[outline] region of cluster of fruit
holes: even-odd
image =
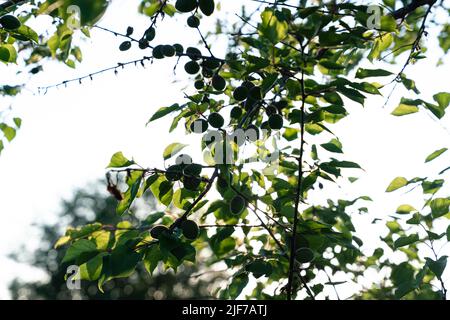
[[[196,222],[195,222],[191,220],[185,220],[181,223],[180,228],[184,236],[185,237],[190,240],[194,240],[198,237],[199,233],[199,228]],[[167,226],[163,225],[155,225],[150,231],[150,235],[155,239],[160,239],[163,233],[165,233],[169,234],[170,230]]]
[[[185,13],[191,12],[195,10],[200,9],[200,10],[204,15],[209,16],[214,12],[215,4],[214,0],[177,0],[175,4],[175,8],[179,11]]]
[[[166,170],[165,175],[166,179],[173,182],[178,181],[182,181],[184,188],[185,188],[191,191],[197,191],[199,187],[202,180],[200,176],[203,168],[201,165],[193,163],[192,159],[189,155],[183,154],[177,157],[175,164],[171,166]]]

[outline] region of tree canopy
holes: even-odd
[[[354,294],[355,299],[445,299],[447,290],[443,275],[448,258],[438,249],[450,239],[449,217],[450,197],[441,193],[449,167],[424,177],[395,177],[386,184],[388,193],[409,187],[421,188],[424,200],[421,209],[402,203],[386,222],[387,234],[380,239],[385,243],[368,254],[361,250],[363,243],[354,224],[354,216],[368,211],[364,203],[371,200],[370,195],[362,195],[354,199],[327,199],[330,186],[356,181],[352,172],[364,170],[360,165],[346,158],[342,142],[333,132],[333,125],[349,115],[354,105],[363,105],[373,97],[383,95],[387,100],[398,85],[409,91],[391,113],[398,118],[419,112],[430,115],[438,121],[444,118],[450,101],[450,92],[436,92],[430,101],[422,98],[413,78],[406,76],[409,66],[427,57],[427,29],[431,24],[440,29],[438,42],[444,56],[450,48],[448,11],[443,0],[385,0],[369,5],[360,1],[278,1],[244,0],[238,23],[230,25],[218,18],[215,30],[202,30],[202,21],[219,17],[220,2],[212,0],[142,0],[137,10],[150,18],[147,26],[130,26],[124,31],[110,30],[97,25],[110,3],[105,0],[49,0],[45,1],[8,1],[0,5],[0,60],[7,64],[21,63],[31,74],[42,72],[46,60],[55,59],[73,68],[83,60],[75,35],[89,38],[89,29],[97,28],[121,38],[116,50],[125,51],[138,46],[144,53],[144,57],[39,89],[41,93],[89,79],[103,72],[120,70],[128,65],[161,62],[185,71],[191,83],[183,100],[158,109],[149,119],[147,126],[166,116],[174,119],[168,131],[184,126],[186,134],[198,136],[202,161],[193,162],[193,156],[183,153],[184,143],[172,143],[162,152],[165,168],[135,162],[131,156],[118,152],[112,155],[107,172],[107,188],[117,201],[116,213],[125,220],[113,225],[97,222],[69,229],[56,243],[55,248],[66,247],[63,262],[79,266],[81,279],[97,282],[100,291],[108,281],[130,276],[141,263],[151,275],[159,264],[176,272],[183,264],[197,264],[202,258],[198,251],[208,248],[216,264],[225,264],[232,274],[228,283],[216,296],[223,299],[235,299],[251,284],[255,288],[247,298],[270,299],[312,299],[329,297],[325,287],[332,287],[338,297],[340,281],[333,281],[333,276],[344,274],[347,280],[357,283],[372,270],[382,271],[383,281]],[[199,45],[184,48],[182,35],[176,44],[163,43],[156,37],[167,19],[174,19],[198,31]],[[150,213],[143,223],[127,223],[126,217],[134,212],[132,203],[150,191],[164,209]],[[41,15],[51,16],[53,24],[52,32],[39,34],[26,25],[28,20]],[[2,120],[3,140],[12,140],[21,122],[16,118]],[[228,39],[228,52],[214,52],[210,43],[218,35]],[[0,87],[3,95],[18,95],[23,85],[9,84]],[[426,163],[447,155],[445,147],[423,157]],[[319,204],[309,200],[312,192],[318,192],[325,201]],[[385,69],[383,61],[400,68],[394,72]],[[254,4],[255,10],[247,10],[246,3]]]

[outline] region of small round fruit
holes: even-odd
[[[185,188],[191,191],[197,191],[199,186],[200,186],[201,180],[201,179],[197,177],[185,176],[183,178],[183,182],[184,188]]]
[[[144,36],[147,41],[151,41],[155,38],[156,32],[154,27],[149,27],[151,28],[148,28],[145,32]]]
[[[193,15],[191,16],[187,19],[187,25],[192,28],[198,28],[200,24],[200,19],[197,17]]]
[[[307,248],[301,248],[296,251],[296,260],[301,263],[308,263],[314,260],[314,253],[311,249]]]
[[[271,129],[269,124],[268,121],[263,121],[265,122],[262,122],[260,126],[262,128],[260,129],[267,130]]]
[[[261,100],[262,98],[262,92],[260,87],[254,86],[256,87],[252,87],[249,91],[249,97],[250,97],[256,100]]]
[[[184,220],[181,224],[181,226],[182,232],[185,237],[190,240],[194,240],[198,237],[199,233],[199,228],[196,222],[195,222],[191,220]]]
[[[163,232],[166,232],[170,230],[165,226],[163,225],[155,225],[150,231],[150,235],[155,239],[159,239]]]
[[[245,87],[249,90],[254,87],[256,86],[250,81],[244,81],[241,86]]]
[[[264,260],[259,259],[252,262],[245,266],[246,271],[250,272],[255,276],[253,277],[258,278],[265,275],[269,275],[273,272],[273,268],[271,264],[264,261]]]
[[[203,168],[202,167],[201,165],[197,164],[188,164],[183,170],[183,174],[186,176],[200,176],[201,173]]]
[[[171,165],[166,171],[165,176],[167,180],[172,181],[177,181],[181,179],[182,175],[182,169],[180,165]]]
[[[274,130],[278,130],[282,128],[283,126],[283,118],[281,115],[277,114],[274,114],[270,116],[268,121],[270,128]]]
[[[269,116],[269,117],[274,114],[277,114],[278,113],[278,109],[275,106],[271,105],[267,107],[265,111],[266,111],[267,116]]]
[[[203,80],[197,80],[196,82],[195,80],[194,87],[198,90],[200,90],[204,88],[205,82],[204,84]]]
[[[175,55],[175,48],[171,45],[165,45],[162,47],[162,51],[164,55],[164,56],[169,57],[171,57]]]
[[[200,50],[194,47],[189,47],[186,49],[186,53],[190,59],[194,60],[198,60],[200,59],[202,55]]]
[[[144,38],[140,39],[138,44],[140,49],[143,50],[149,47],[148,41]]]
[[[174,44],[173,46],[175,50],[177,55],[179,55],[183,53],[184,49],[182,45],[178,43]]]
[[[215,112],[213,113],[211,113],[208,118],[208,121],[211,126],[215,128],[221,128],[224,124],[224,119],[219,113]]]
[[[249,91],[248,88],[247,88],[243,86],[240,86],[236,88],[233,93],[233,98],[238,101],[243,101],[246,99],[247,99]]]
[[[220,62],[218,60],[211,58],[207,59],[205,59],[202,64],[202,66],[207,67],[205,68],[212,69],[210,70],[216,69],[220,66]]]
[[[208,123],[206,120],[202,119],[198,119],[191,123],[191,127],[190,125],[191,132],[198,133],[205,133],[208,128]]]
[[[197,5],[197,1],[195,0],[177,0],[175,4],[175,8],[179,11],[185,13],[190,12],[196,9]]]
[[[203,67],[202,70],[202,74],[204,78],[209,78],[213,77],[214,73],[214,71],[206,67]]]
[[[129,26],[126,31],[126,36],[131,36],[133,34],[134,30],[134,28],[130,26]]]
[[[236,106],[236,107],[233,108],[230,113],[230,117],[234,119],[238,119],[240,118],[242,114],[242,110],[241,108]]]
[[[214,75],[212,79],[212,85],[214,89],[218,91],[222,91],[224,90],[226,86],[226,82],[224,78],[218,75]]]
[[[241,214],[246,207],[246,202],[244,198],[238,195],[237,195],[233,197],[230,203],[230,209],[232,214],[237,215]]]
[[[210,16],[214,11],[215,5],[214,0],[199,0],[199,7],[203,14],[207,15],[205,16]]]
[[[131,42],[129,41],[125,41],[121,43],[119,47],[119,50],[122,51],[126,51],[130,49],[131,47]]]
[[[163,47],[162,45],[158,45],[156,46],[155,46],[152,53],[154,58],[157,59],[162,59],[164,58]]]
[[[199,65],[194,61],[190,61],[186,63],[184,67],[185,71],[189,74],[191,74],[193,75],[198,73],[200,69]]]
[[[9,30],[13,30],[18,29],[21,25],[21,21],[14,16],[10,15],[6,15],[0,18],[0,25],[5,29]]]
[[[177,165],[182,165],[186,166],[187,165],[192,164],[192,159],[189,155],[185,154],[182,154],[178,156],[175,161]]]

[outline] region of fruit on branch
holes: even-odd
[[[187,25],[192,28],[198,28],[200,24],[200,19],[197,17],[193,15],[187,18]]]
[[[230,113],[230,117],[234,119],[239,119],[242,115],[242,109],[239,107],[237,106],[233,108]]]
[[[189,58],[193,60],[199,60],[201,58],[202,54],[200,50],[194,47],[189,47],[186,49],[186,53]]]
[[[154,27],[150,27],[145,31],[144,36],[147,41],[151,41],[155,38],[156,32]]]
[[[191,74],[193,75],[198,73],[200,69],[200,67],[197,62],[193,61],[190,61],[186,63],[184,67],[185,71],[189,74]]]
[[[198,164],[194,164],[194,163],[186,166],[183,170],[183,174],[186,176],[196,176],[194,177],[200,176],[200,175],[202,171],[202,166]]]
[[[224,124],[224,118],[219,114],[220,113],[214,112],[210,114],[208,118],[208,121],[211,126],[215,128],[221,128]]]
[[[130,26],[129,26],[126,31],[126,36],[131,36],[133,34],[134,30],[134,28]]]
[[[262,92],[260,87],[256,86],[255,86],[250,89],[249,90],[249,97],[250,97],[255,100],[261,100],[262,98]]]
[[[212,79],[212,85],[214,89],[218,91],[222,91],[224,90],[226,86],[226,82],[224,78],[218,75],[214,75]]]
[[[240,86],[236,88],[233,93],[233,98],[238,101],[243,101],[246,99],[247,99],[249,92],[248,88],[244,86]]]
[[[170,231],[169,230],[166,226],[162,225],[155,225],[150,231],[150,235],[155,239],[159,239],[162,234],[162,233]]]
[[[167,57],[173,57],[175,54],[175,48],[171,45],[163,45],[162,50],[163,55]]]
[[[180,165],[172,165],[166,170],[165,175],[166,179],[170,181],[177,181],[181,179],[182,177],[182,166]]]
[[[177,55],[181,55],[183,53],[184,49],[182,45],[178,43],[174,44],[173,46],[175,50]]]
[[[199,228],[196,222],[195,222],[191,220],[184,220],[181,224],[181,229],[183,234],[186,238],[190,240],[194,240],[198,237],[199,233]]]
[[[197,177],[189,176],[184,176],[182,180],[183,180],[183,182],[184,188],[185,188],[191,191],[197,191],[200,185],[201,181],[201,179]]]
[[[266,108],[266,112],[267,116],[271,117],[269,116],[276,114],[277,114],[278,110],[275,106],[271,105]]]
[[[242,197],[239,195],[235,195],[230,202],[230,209],[231,213],[235,215],[239,215],[243,212],[247,205],[246,200]]]
[[[0,18],[0,25],[5,29],[9,30],[13,30],[17,29],[21,26],[21,22],[14,16],[10,15],[6,15]]]
[[[162,59],[164,58],[163,47],[162,45],[158,45],[156,46],[155,46],[152,53],[154,58],[157,59]]]
[[[214,71],[206,67],[203,67],[202,70],[202,74],[204,78],[212,78],[214,75]]]
[[[199,7],[203,14],[204,14],[207,16],[209,16],[214,12],[215,4],[214,0],[199,0]]]
[[[122,51],[126,51],[130,49],[131,47],[131,42],[129,41],[125,41],[121,43],[119,47],[119,50]]]
[[[276,130],[278,130],[282,128],[283,126],[283,118],[281,115],[277,114],[274,114],[269,117],[268,123],[271,129]]]
[[[198,119],[193,122],[192,122],[190,127],[191,131],[191,132],[198,133],[204,133],[208,128],[208,123],[206,120],[202,119]]]
[[[138,44],[140,49],[144,50],[145,49],[149,47],[148,41],[144,38],[142,39],[140,39]]]
[[[197,1],[195,0],[177,0],[175,4],[175,8],[179,11],[185,13],[190,12],[196,9],[197,7]]]
[[[217,69],[220,65],[220,62],[218,60],[211,58],[207,59],[206,59],[202,62],[202,66],[211,70]]]
[[[196,82],[195,80],[194,87],[198,90],[199,90],[203,89],[205,84],[203,80],[197,80]]]
[[[306,248],[300,248],[296,251],[296,255],[295,256],[297,261],[301,263],[308,263],[314,260],[314,253],[311,249],[304,247]]]

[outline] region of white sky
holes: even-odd
[[[173,135],[167,134],[171,119],[161,120],[146,128],[145,123],[158,108],[183,100],[183,83],[172,83],[175,58],[156,62],[144,70],[140,67],[128,67],[116,76],[111,72],[96,77],[93,82],[87,81],[82,85],[72,84],[67,89],[51,90],[44,97],[27,91],[12,101],[13,114],[23,118],[23,125],[12,144],[7,144],[0,158],[0,210],[4,227],[0,234],[0,298],[9,298],[7,284],[14,278],[35,279],[43,275],[12,261],[6,256],[24,243],[31,247],[37,244],[33,224],[54,221],[62,198],[70,198],[73,189],[104,176],[106,166],[112,154],[120,150],[144,166],[162,166],[162,150],[171,142],[192,142],[194,151],[198,144],[197,137],[187,137],[181,129]],[[428,165],[424,165],[424,158],[434,150],[450,146],[450,119],[448,115],[438,123],[423,112],[400,118],[389,115],[402,96],[412,96],[399,85],[385,108],[381,108],[386,98],[370,97],[365,108],[352,103],[346,106],[352,115],[331,127],[344,145],[345,159],[357,162],[366,170],[365,174],[349,172],[362,178],[345,190],[334,188],[325,197],[335,199],[342,195],[350,199],[356,195],[366,194],[373,198],[374,203],[369,205],[370,213],[356,219],[357,229],[369,252],[374,248],[373,244],[384,230],[369,224],[375,217],[384,218],[393,213],[399,204],[406,203],[421,207],[420,192],[384,194],[387,185],[396,176],[413,177],[431,175],[449,165],[449,156],[445,155]],[[30,89],[87,74],[99,69],[151,54],[136,48],[127,52],[119,52],[118,47],[122,40],[102,31],[92,30],[92,38],[83,45],[84,62],[74,70],[57,63],[44,64],[45,72],[31,78]],[[415,80],[422,93],[420,97],[431,102],[433,93],[450,90],[448,75],[450,70],[447,56],[444,65],[435,67],[441,51],[436,50],[436,34],[432,31],[428,37],[431,48],[429,58],[407,68],[407,75]],[[116,0],[99,25],[123,32],[132,20],[137,33],[143,32],[148,20],[135,14],[138,1]],[[166,19],[159,29],[162,34],[154,41],[169,44],[179,42],[186,46],[197,42],[196,30],[185,28],[184,16],[176,23]],[[0,69],[0,83],[7,83],[16,78],[13,70],[2,65]],[[217,40],[213,46],[213,51],[219,56],[224,55],[225,43]],[[223,2],[224,13],[242,2]],[[177,79],[187,79],[180,63]],[[202,27],[205,31],[213,22],[211,17],[206,24],[202,19]],[[324,200],[324,194],[314,194],[311,199]],[[450,190],[446,185],[441,194],[448,195]],[[401,66],[388,66],[395,73]],[[444,278],[450,277],[448,271]]]

